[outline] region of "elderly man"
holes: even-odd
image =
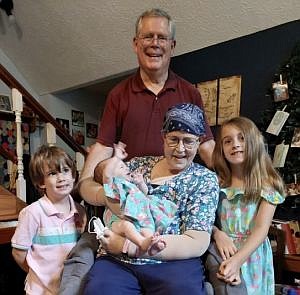
[[[98,162],[112,155],[114,143],[121,141],[126,144],[127,160],[135,156],[144,156],[149,155],[154,156],[163,155],[163,142],[161,132],[164,116],[168,109],[176,104],[185,102],[197,105],[203,110],[203,104],[198,90],[191,84],[174,73],[169,68],[170,60],[176,46],[175,33],[175,24],[169,15],[161,9],[150,9],[138,17],[136,24],[136,32],[133,41],[133,48],[137,56],[139,67],[136,73],[119,84],[109,93],[101,122],[97,143],[91,147],[82,172],[79,184],[80,195],[92,205],[105,205],[103,192],[93,180],[94,170]],[[214,146],[214,140],[209,126],[206,120],[204,136],[198,150],[201,158],[209,168],[211,162],[211,156]],[[62,286],[64,288],[72,267],[72,258],[78,259],[78,250],[76,247],[70,258],[66,263]],[[115,238],[113,233],[109,231],[107,238],[110,252],[119,251],[112,246],[119,243],[109,243],[110,238]],[[89,246],[92,241],[88,241],[81,238],[78,245],[80,249]],[[61,292],[61,294],[72,294],[69,292]],[[77,284],[72,283],[73,287]]]

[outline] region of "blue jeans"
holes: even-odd
[[[203,279],[203,267],[200,258],[196,258],[183,260],[168,261],[161,264],[155,264],[135,265],[121,262],[114,258],[109,256],[98,258],[88,274],[84,294],[87,295],[107,294],[122,295],[148,294],[163,295],[173,294],[202,295],[206,294]]]

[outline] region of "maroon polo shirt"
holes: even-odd
[[[164,116],[168,109],[173,106],[180,103],[193,103],[203,109],[203,104],[199,92],[194,86],[171,71],[169,71],[169,76],[163,88],[157,96],[146,88],[141,78],[138,70],[136,74],[123,81],[113,88],[109,94],[107,100],[99,129],[97,141],[106,146],[111,146],[120,140],[127,145],[126,149],[129,159],[135,156],[158,155],[163,155],[163,144],[161,132]],[[213,139],[212,133],[206,119],[206,135],[205,140]]]

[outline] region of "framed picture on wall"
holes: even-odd
[[[67,132],[69,133],[70,132],[69,125],[69,120],[60,118],[56,118],[56,120],[66,131]]]
[[[86,136],[89,138],[97,138],[98,128],[99,127],[95,124],[91,123],[86,123]]]
[[[72,132],[72,136],[76,143],[80,145],[84,145],[85,143],[85,136],[83,131],[79,129],[74,129],[73,127]]]
[[[10,98],[8,95],[1,95],[0,93],[0,111],[5,112],[12,112],[12,106]]]
[[[73,110],[72,111],[72,125],[75,126],[84,127],[84,112]]]

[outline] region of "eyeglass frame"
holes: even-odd
[[[173,38],[168,36],[160,35],[150,33],[148,34],[142,35],[135,38],[141,40],[144,46],[145,45],[150,45],[154,40],[158,40],[157,41],[160,46],[162,46],[166,45],[168,41],[174,41],[174,39]]]
[[[181,141],[184,147],[184,148],[189,150],[194,148],[197,144],[198,143],[200,143],[200,138],[185,137],[181,138],[180,138],[176,136],[172,136],[168,137],[166,134],[164,137],[167,145],[168,146],[172,148],[176,148],[179,144]],[[170,145],[170,142],[168,142],[168,139],[170,139],[170,137],[173,137],[173,139],[176,139],[176,145],[175,143]],[[190,145],[186,146],[187,143],[184,141],[188,139],[188,140],[192,140],[192,144],[191,142]]]

